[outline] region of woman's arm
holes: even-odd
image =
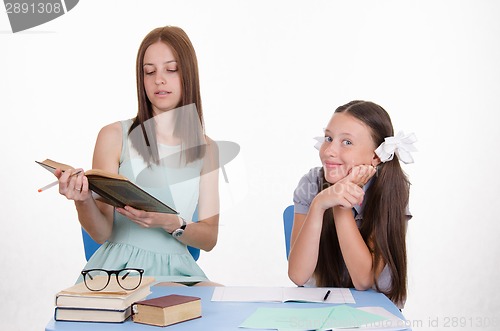
[[[217,144],[207,137],[207,143],[206,154],[204,159],[204,163],[200,180],[200,188],[198,209],[199,217],[199,221],[188,223],[183,235],[178,239],[187,245],[209,251],[213,249],[217,242],[218,234],[219,212],[219,192],[218,188],[219,176],[219,153]]]
[[[79,220],[82,226],[96,242],[101,243],[105,242],[111,234],[113,221],[113,207],[93,199],[92,193],[89,189],[87,178],[81,173],[75,176],[71,176],[79,169],[71,171],[66,171],[63,173],[59,173],[59,191],[69,199],[74,200]],[[98,135],[95,146],[92,167],[95,169],[103,169],[114,173],[118,173],[118,166],[121,149],[122,131],[120,123],[117,122],[102,128]]]
[[[217,241],[219,216],[218,165],[218,149],[216,143],[207,139],[207,147],[200,179],[200,188],[198,204],[199,222],[193,222],[187,220],[187,225],[183,234],[177,239],[187,245],[209,251],[214,247]],[[125,208],[117,208],[116,210],[142,227],[149,228],[158,227],[163,228],[166,232],[171,233],[181,226],[182,221],[179,215],[148,212],[135,209],[126,205]]]

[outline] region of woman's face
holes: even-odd
[[[170,47],[161,41],[158,41],[148,47],[145,53],[143,63],[144,86],[146,94],[152,105],[154,115],[168,111],[177,107],[181,100],[182,94],[180,74],[178,70],[178,65]]]
[[[360,165],[371,165],[376,166],[379,162],[377,157],[374,151],[376,147],[371,135],[370,128],[361,121],[347,113],[343,112],[334,114],[325,130],[325,140],[322,144],[320,150],[320,158],[323,166],[325,177],[328,182],[333,184],[348,175],[353,166]]]

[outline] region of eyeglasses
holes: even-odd
[[[83,277],[85,285],[89,290],[94,291],[100,291],[106,288],[110,281],[112,275],[115,274],[118,285],[125,290],[133,290],[139,287],[141,283],[144,271],[143,269],[127,268],[119,270],[91,269],[87,270],[83,270],[81,273]]]

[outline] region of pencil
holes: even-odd
[[[43,187],[38,189],[38,192],[42,192],[58,184],[58,180],[55,181]]]
[[[42,192],[58,184],[58,180],[55,181],[43,187],[38,189],[38,192]],[[71,175],[71,177],[79,174],[82,171],[79,171]]]

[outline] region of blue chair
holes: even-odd
[[[99,244],[91,238],[91,236],[82,228],[81,227],[83,240],[84,245],[85,255],[87,262],[94,253],[101,245],[102,244]]]
[[[195,261],[197,261],[200,255],[200,249],[189,246],[186,246],[193,257]],[[194,222],[198,222],[198,206],[197,206],[193,215],[192,220]]]
[[[286,250],[286,256],[288,260],[288,258],[290,250],[290,242],[293,224],[294,216],[294,207],[295,206],[291,205],[285,209],[283,213],[284,231]]]
[[[90,258],[94,253],[101,245],[94,241],[88,233],[82,228],[82,234],[86,260],[88,261]],[[200,249],[189,246],[188,245],[188,249],[195,261],[197,261],[200,255]],[[193,217],[192,221],[194,222],[198,222],[198,207],[197,207],[193,215]]]

